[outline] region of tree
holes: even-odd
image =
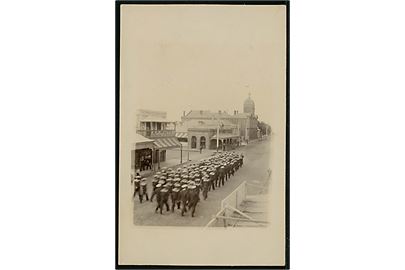
[[[264,122],[260,121],[258,123],[258,127],[263,135],[265,134],[270,135],[271,131],[271,126],[268,124]]]

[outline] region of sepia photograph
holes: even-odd
[[[287,164],[287,79],[287,5],[274,2],[259,5],[181,4],[138,4],[117,1],[118,72],[117,77],[117,156],[117,267],[125,266],[266,266],[288,268]]]
[[[1,149],[2,167],[0,171],[2,216],[0,269],[88,269],[255,270],[280,269],[341,270],[404,269],[405,215],[405,172],[403,164],[405,149],[405,82],[404,78],[405,40],[403,33],[405,2],[353,1],[347,4],[325,1],[254,0],[117,0],[35,1],[3,1],[0,9],[2,24],[0,99],[2,115]]]

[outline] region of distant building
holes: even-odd
[[[213,128],[217,127],[219,122],[221,122],[228,126],[233,125],[232,137],[233,136],[237,135],[239,141],[242,140],[246,140],[257,139],[260,133],[258,131],[258,117],[255,113],[255,104],[250,96],[245,100],[243,106],[244,110],[242,114],[235,110],[234,110],[233,114],[229,114],[225,111],[212,112],[208,110],[192,110],[186,114],[184,111],[180,123],[176,124],[176,136],[179,140],[183,140],[187,139],[190,147],[195,146],[198,148],[202,145],[204,148],[204,137],[206,146],[209,138],[205,138],[211,134],[209,140],[211,146],[211,140],[216,137],[212,133]],[[197,129],[204,130],[204,125],[206,131],[196,134]],[[203,144],[200,144],[201,140],[203,140]],[[205,132],[206,134],[202,135]]]
[[[132,160],[132,165],[133,169],[147,170],[152,169],[153,165],[157,163],[160,168],[160,162],[166,161],[166,151],[167,149],[180,147],[180,143],[175,136],[175,122],[167,119],[167,112],[148,110],[136,110],[136,121],[135,126],[137,135],[135,145],[132,150],[131,154]]]
[[[167,113],[162,111],[144,110],[136,110],[136,129],[138,133],[146,137],[152,137],[157,138],[161,137],[174,136],[175,134],[175,128],[174,121],[167,120]]]
[[[244,113],[251,114],[251,115],[255,115],[255,104],[253,100],[251,98],[251,94],[249,93],[248,97],[244,102],[244,107],[243,105],[244,109],[243,108],[244,112]]]
[[[239,114],[241,116],[240,117],[237,121],[243,126],[242,131],[243,135],[246,140],[255,139],[259,138],[258,137],[258,117],[255,113],[255,104],[253,100],[251,99],[251,95],[249,92],[248,98],[244,101],[243,108],[243,114],[238,113],[234,116],[238,117]]]
[[[217,149],[217,143],[220,150],[226,148],[227,150],[236,147],[239,143],[239,135],[237,125],[233,124],[227,120],[223,120],[201,119],[203,120],[192,121],[188,122],[188,130],[187,134],[188,138],[188,147],[192,149],[206,149],[204,148],[213,149]]]

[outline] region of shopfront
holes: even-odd
[[[240,142],[240,138],[238,135],[230,134],[220,134],[218,140],[218,150],[220,150],[227,151],[236,149],[239,146]],[[217,135],[215,135],[211,137],[210,149],[216,149],[217,143]]]
[[[141,171],[147,170],[151,170],[152,168],[153,163],[152,154],[152,149],[146,148],[148,149],[143,149],[135,150],[135,165],[134,163],[135,169],[139,169]]]
[[[159,169],[160,167],[160,163],[166,161],[166,149],[178,148],[182,146],[176,137],[169,137],[167,138],[161,138],[155,139],[154,143],[154,156],[153,154],[154,159],[154,163],[157,163]]]
[[[135,142],[131,151],[131,168],[134,172],[137,170],[143,171],[147,170],[151,170],[153,167],[153,156],[154,140],[141,136],[143,135],[136,134]]]

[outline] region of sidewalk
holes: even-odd
[[[215,151],[213,150],[204,149],[200,154],[200,150],[195,151],[194,149],[190,150],[184,150],[183,148],[182,153],[182,161],[183,163],[181,165],[183,165],[190,162],[190,161],[194,161],[206,158],[212,155]],[[170,149],[166,151],[166,160],[165,162],[161,162],[161,167],[172,167],[180,164],[181,158],[180,157],[181,153],[181,149]],[[189,158],[189,161],[187,161],[187,158]]]
[[[210,156],[217,151],[216,150],[204,149],[201,154],[199,150],[192,149],[188,150],[182,149],[182,162],[180,165],[181,157],[180,159],[181,150],[176,148],[174,149],[170,149],[166,150],[166,161],[160,163],[160,168],[167,167],[174,168],[174,169],[202,159]],[[156,171],[150,170],[140,172],[141,176],[146,178],[155,173]],[[155,164],[155,170],[158,171],[158,166],[159,165]],[[187,157],[189,159],[187,162]]]

